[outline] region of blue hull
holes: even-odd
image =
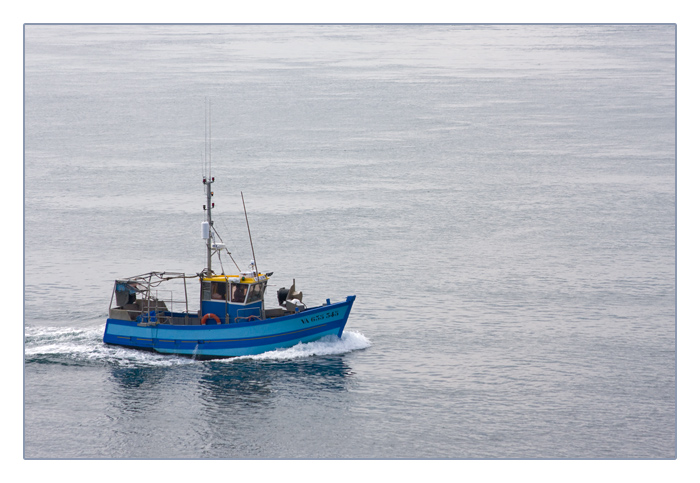
[[[161,324],[150,326],[139,326],[137,322],[108,318],[106,323],[103,341],[108,344],[156,351],[160,353],[194,356],[198,358],[214,358],[253,355],[281,348],[291,347],[301,342],[311,342],[328,335],[341,336],[348,319],[355,297],[350,295],[346,301],[309,309],[296,314],[259,321],[214,325],[177,325]]]

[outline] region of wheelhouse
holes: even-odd
[[[265,318],[264,296],[269,278],[268,274],[260,274],[247,273],[233,276],[229,275],[220,275],[208,277],[203,276],[201,280],[201,316],[212,315],[205,323],[235,323],[243,321],[261,320]]]

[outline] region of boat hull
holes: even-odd
[[[199,358],[217,358],[253,355],[277,349],[291,347],[301,342],[311,342],[329,335],[341,337],[356,296],[349,296],[346,301],[313,308],[299,313],[260,321],[245,322],[215,325],[178,325],[160,324],[148,326],[131,321],[108,318],[105,327],[103,341],[108,344],[155,351],[160,353],[193,356]]]

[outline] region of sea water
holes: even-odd
[[[26,25],[25,30],[25,141],[24,454],[26,458],[413,458],[672,458],[676,457],[675,160],[675,25]],[[310,306],[358,295],[344,335],[248,358],[200,361],[103,345],[101,340],[114,279],[155,270],[202,271],[206,249],[198,233],[203,219],[204,98],[211,100],[214,223],[240,267],[252,258],[239,192],[244,192],[258,266],[273,275],[267,301],[274,306],[277,288],[295,283]],[[196,283],[187,289],[196,308]]]

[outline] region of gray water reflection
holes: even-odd
[[[347,379],[353,374],[351,369],[344,361],[342,356],[312,357],[301,360],[285,361],[264,361],[210,362],[206,364],[206,368],[198,382],[202,404],[215,410],[236,408],[241,405],[268,404],[273,397],[285,395],[290,384],[304,388],[310,392],[326,391],[331,392],[347,390]]]
[[[238,360],[219,360],[167,366],[110,367],[108,379],[112,384],[110,412],[112,446],[124,452],[112,457],[137,457],[141,454],[153,458],[253,458],[271,454],[294,457],[300,453],[294,440],[303,438],[302,434],[328,415],[328,408],[338,407],[337,402],[346,396],[353,383],[353,370],[341,354],[282,361]],[[333,410],[334,418],[342,419],[343,411]],[[288,436],[280,438],[280,431]]]

